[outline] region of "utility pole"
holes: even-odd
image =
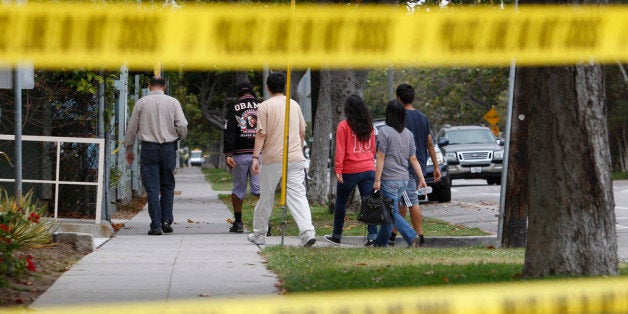
[[[20,79],[20,67],[18,63],[13,75],[13,83],[15,94],[15,141],[14,139],[15,147],[15,197],[16,201],[22,198],[22,95],[22,91]]]
[[[388,100],[390,100],[395,99],[393,89],[393,76],[394,74],[393,67],[391,64],[388,68],[388,97],[389,95]]]

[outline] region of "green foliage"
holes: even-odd
[[[501,118],[497,125],[503,130],[506,112],[508,85],[508,69],[504,68],[394,68],[393,77],[393,99],[396,86],[404,82],[411,84],[415,89],[416,95],[414,103],[415,108],[426,114],[431,124],[433,132],[437,132],[444,124],[458,125],[463,124],[489,124],[481,117],[494,106],[500,114]],[[364,94],[364,98],[375,118],[384,118],[385,105],[388,101],[388,78],[387,69],[372,69],[369,74]]]
[[[22,247],[46,243],[50,241],[51,232],[54,225],[54,220],[50,219],[42,219],[47,211],[46,206],[38,204],[32,197],[32,191],[28,192],[27,194],[17,201],[13,197],[9,197],[5,190],[0,190],[0,286],[6,286],[7,283],[6,278],[10,276],[18,277],[23,275],[26,270],[35,271],[35,266],[32,260],[32,256],[14,256],[14,251]]]
[[[616,172],[612,174],[612,179],[615,180],[628,180],[628,172],[626,171],[622,172]]]
[[[188,123],[188,133],[186,138],[180,144],[181,147],[188,147],[192,149],[196,148],[205,149],[209,142],[210,138],[215,137],[210,130],[207,119],[204,116],[201,110],[201,105],[198,99],[199,95],[190,91],[184,80],[185,73],[181,72],[169,74],[169,89],[170,95],[178,99],[181,105]]]

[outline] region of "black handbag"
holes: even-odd
[[[382,197],[379,191],[377,191],[371,196],[362,198],[361,205],[357,220],[366,224],[381,225],[394,223],[394,218],[392,213],[393,207],[393,199],[389,199]]]

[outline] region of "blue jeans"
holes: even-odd
[[[402,236],[409,246],[411,245],[413,240],[418,236],[412,227],[408,223],[403,216],[400,215],[398,205],[399,198],[405,190],[408,182],[407,180],[385,180],[381,182],[381,191],[383,197],[394,200],[393,205],[394,226]],[[393,224],[389,224],[387,225],[382,225],[380,228],[374,243],[375,246],[387,246],[390,235],[391,235]]]
[[[375,171],[367,171],[363,172],[342,175],[343,183],[337,182],[337,192],[334,209],[334,219],[333,236],[336,238],[341,239],[346,213],[346,205],[349,197],[356,184],[359,190],[360,196],[364,197],[372,195],[373,189],[372,189],[375,176]]]
[[[151,220],[150,229],[161,229],[161,223],[173,223],[173,205],[175,182],[174,174],[176,159],[176,146],[174,142],[161,144],[149,142],[142,142],[140,157],[142,183],[147,194],[148,204],[148,210]]]

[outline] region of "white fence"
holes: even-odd
[[[57,144],[56,161],[55,180],[47,180],[23,179],[22,182],[27,183],[54,184],[55,188],[54,218],[58,218],[59,188],[60,185],[88,185],[97,187],[96,194],[95,224],[100,224],[101,220],[103,185],[104,161],[104,139],[94,138],[61,137],[43,136],[30,136],[22,135],[22,141],[47,142],[52,142]],[[61,143],[73,143],[98,144],[98,167],[97,182],[60,181],[60,167]],[[14,141],[16,136],[10,135],[0,134],[0,140],[5,140]],[[0,182],[15,182],[15,179],[8,179],[0,178]]]

